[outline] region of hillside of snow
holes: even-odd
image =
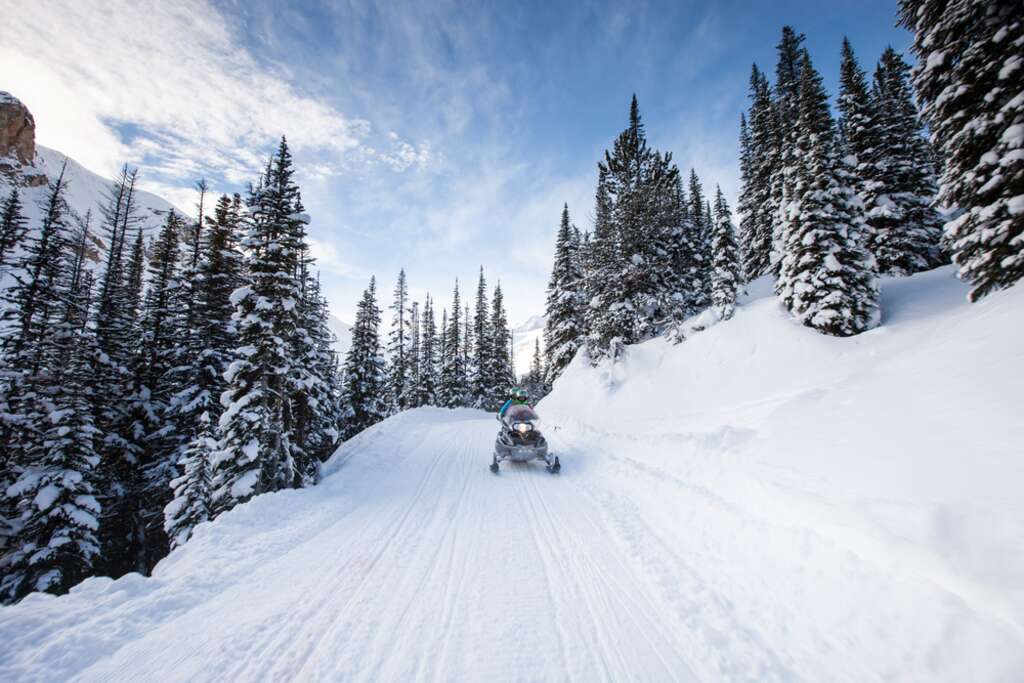
[[[351,346],[351,342],[352,330],[350,325],[331,313],[328,318],[328,327],[335,336],[334,349],[343,364],[346,355]]]
[[[66,200],[71,209],[82,217],[91,209],[93,215],[92,228],[94,237],[99,240],[102,217],[101,208],[106,205],[108,194],[114,182],[97,174],[69,158],[64,178],[67,182]],[[185,213],[165,200],[149,192],[138,190],[136,195],[139,214],[143,221],[142,225],[149,230],[157,228],[163,221],[167,211],[173,208],[179,213]],[[40,207],[48,193],[47,185],[36,187],[21,187],[19,190],[25,215],[29,218],[29,229],[37,227],[42,213]],[[44,173],[51,182],[58,177],[65,156],[59,152],[37,144],[35,162],[30,171]],[[6,197],[10,190],[10,180],[0,174],[0,197]],[[102,245],[102,241],[96,241],[97,246]]]
[[[544,350],[544,328],[546,324],[546,316],[536,315],[531,317],[522,324],[510,330],[512,337],[514,366],[517,376],[528,375],[535,348],[535,342],[539,339],[542,354]]]
[[[631,348],[622,366],[590,369],[578,358],[539,407],[543,428],[564,469],[555,477],[538,465],[503,464],[498,476],[487,471],[496,425],[493,416],[472,410],[416,409],[386,420],[346,443],[327,465],[320,486],[265,495],[197,528],[194,539],[159,563],[153,577],[91,578],[63,597],[36,594],[0,611],[0,681],[97,680],[468,680],[1019,681],[1024,667],[1024,421],[1019,420],[1024,286],[994,294],[977,304],[965,303],[966,288],[946,268],[882,284],[883,327],[849,339],[826,338],[793,322],[760,282],[732,318],[675,346],[656,340]]]

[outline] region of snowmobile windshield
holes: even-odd
[[[525,405],[513,404],[505,412],[504,417],[508,422],[527,421],[539,420],[538,416],[529,406]]]

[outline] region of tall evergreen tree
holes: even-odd
[[[410,320],[408,292],[405,271],[401,269],[394,289],[393,302],[390,308],[392,312],[392,323],[387,351],[388,357],[387,382],[387,398],[389,412],[398,412],[408,407],[410,402],[410,393],[408,371],[409,362],[408,351]]]
[[[473,371],[470,380],[472,399],[472,406],[482,408],[490,403],[488,380],[488,363],[492,353],[491,334],[489,322],[489,312],[484,271],[481,265],[475,304],[473,323],[473,333],[475,341]]]
[[[579,261],[578,234],[571,225],[567,203],[563,208],[560,224],[556,238],[554,263],[547,290],[546,317],[544,336],[548,373],[547,381],[553,383],[575,356],[585,339],[585,285]]]
[[[585,320],[588,333],[586,340],[589,358],[594,362],[606,357],[617,359],[622,353],[624,331],[620,323],[620,318],[613,314],[617,309],[617,280],[622,270],[622,253],[612,214],[612,200],[608,191],[607,170],[600,163],[595,200],[595,220],[592,242],[588,254],[589,268],[586,291],[588,299]]]
[[[962,211],[960,216],[946,224],[944,237],[961,278],[971,283],[970,300],[975,301],[998,289],[1009,287],[1024,276],[1024,155],[1024,70],[1019,56],[1024,39],[1024,26],[1019,3],[1014,0],[900,0],[900,23],[915,33],[913,50],[918,59],[913,78],[937,152],[946,164],[939,188],[941,201]]]
[[[452,408],[466,406],[467,386],[465,368],[460,343],[461,331],[461,304],[458,284],[456,280],[453,296],[451,315],[447,317],[446,326],[443,332],[444,338],[444,344],[442,352],[442,364],[438,389],[438,403],[442,406]]]
[[[193,527],[210,517],[211,461],[219,449],[216,426],[222,411],[220,397],[227,387],[224,376],[236,345],[235,323],[231,320],[234,309],[231,299],[232,292],[242,285],[243,257],[238,247],[241,239],[242,217],[241,197],[236,194],[230,198],[225,194],[220,197],[201,239],[201,251],[196,270],[196,281],[193,285],[194,321],[190,337],[195,349],[187,368],[185,385],[173,399],[172,404],[179,416],[177,425],[188,430],[183,436],[187,443],[178,457],[178,475],[171,483],[173,498],[164,510],[165,528],[172,548],[188,540]]]
[[[734,227],[729,207],[719,186],[716,190],[716,198],[714,212],[714,228],[711,240],[711,284],[710,303],[726,320],[732,316],[736,299],[742,285],[742,273]]]
[[[357,309],[356,318],[352,330],[352,344],[346,357],[343,401],[347,411],[343,435],[347,439],[385,418],[387,413],[384,395],[385,383],[385,371],[379,336],[381,312],[377,305],[375,279],[371,278],[369,286],[365,291]]]
[[[769,260],[769,270],[774,276],[779,274],[780,263],[784,253],[783,232],[794,195],[799,172],[798,145],[800,134],[797,123],[799,118],[801,73],[804,35],[796,33],[791,26],[783,26],[781,39],[777,46],[776,80],[774,86],[772,102],[772,121],[774,144],[774,152],[770,159],[771,166],[769,207],[772,217],[772,250]]]
[[[772,203],[772,175],[780,159],[778,120],[772,103],[770,87],[766,77],[754,64],[750,79],[750,95],[751,104],[749,113],[746,152],[741,160],[742,181],[739,209],[741,217],[741,243],[744,274],[748,281],[769,273],[771,268],[773,228],[777,212]]]
[[[800,71],[800,96],[797,125],[799,132],[795,154],[797,166],[791,196],[782,227],[782,255],[776,291],[794,316],[803,323],[825,334],[847,336],[860,333],[878,322],[877,291],[873,259],[865,248],[865,231],[862,210],[853,193],[848,168],[839,154],[834,125],[821,79],[805,51]]]
[[[13,186],[8,196],[0,206],[0,270],[8,266],[12,251],[23,239],[27,230],[27,220],[24,216],[18,188]]]
[[[490,339],[491,357],[488,366],[488,403],[484,409],[495,412],[508,397],[509,392],[516,382],[516,378],[511,353],[512,340],[508,325],[500,283],[495,288],[492,298],[492,307],[490,323],[491,335]]]
[[[869,247],[877,259],[880,272],[886,274],[907,275],[939,265],[943,260],[939,244],[941,237],[941,219],[932,204],[937,192],[930,149],[923,135],[923,127],[913,101],[909,79],[910,66],[889,46],[883,53],[875,73],[872,94],[872,104],[878,120],[878,144],[872,160],[873,184],[863,197],[869,226]]]
[[[185,221],[172,210],[168,214],[154,246],[148,269],[148,286],[142,306],[140,347],[142,351],[136,366],[132,398],[135,433],[141,436],[144,446],[136,465],[137,474],[126,483],[125,503],[137,520],[134,569],[145,574],[168,550],[162,511],[171,498],[170,481],[175,478],[174,465],[182,439],[173,422],[165,422],[173,395],[179,390],[172,375],[182,361],[183,341],[186,337],[186,311],[183,307],[180,238],[186,227]]]
[[[436,405],[438,355],[436,323],[432,299],[427,293],[424,303],[421,326],[421,337],[420,344],[421,350],[419,368],[419,381],[417,387],[417,401],[419,405]]]
[[[421,324],[419,303],[414,301],[410,308],[410,338],[408,350],[408,368],[407,372],[409,391],[409,407],[417,407],[422,406],[420,388],[422,379],[420,370],[421,348]]]
[[[620,253],[617,258],[605,258],[606,249],[613,246],[606,233],[601,235],[599,279],[607,278],[590,302],[606,309],[600,316],[589,344],[593,360],[606,355],[617,357],[623,344],[634,343],[663,332],[682,316],[680,310],[682,303],[676,294],[679,288],[675,258],[678,236],[678,211],[671,201],[679,172],[668,154],[663,155],[648,147],[635,96],[631,103],[629,126],[619,136],[599,167],[599,192],[606,203],[607,217],[600,217],[613,232]],[[599,234],[595,224],[595,240]]]
[[[292,178],[294,171],[286,142],[283,138],[263,180],[252,192],[249,200],[250,228],[242,246],[246,256],[246,284],[233,293],[239,344],[225,378],[229,384],[222,401],[227,406],[219,421],[224,444],[214,463],[212,503],[216,513],[248,500],[253,495],[301,484],[302,469],[294,462],[291,439],[293,427],[288,382],[292,369],[292,335],[301,325],[299,305],[302,296],[299,264],[304,248],[302,242],[303,226],[299,191]]]

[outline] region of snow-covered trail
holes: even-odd
[[[486,469],[497,425],[491,417],[472,411],[420,410],[369,431],[350,446],[353,455],[316,489],[267,496],[202,530],[192,543],[160,566],[154,579],[93,580],[60,601],[36,595],[12,610],[0,611],[0,634],[8,645],[0,660],[0,679],[15,680],[33,670],[28,657],[52,663],[34,670],[38,680],[374,680],[534,680],[554,677],[581,680],[692,680],[687,635],[606,534],[597,504],[574,480],[578,475],[551,476],[540,465],[506,465],[497,477]],[[231,531],[232,521],[250,526],[253,536],[247,541]],[[268,514],[285,516],[263,530]]]

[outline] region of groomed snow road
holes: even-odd
[[[0,611],[0,635],[5,643],[0,661],[0,680],[157,680],[534,680],[551,677],[584,680],[691,680],[692,638],[646,580],[632,570],[602,523],[597,503],[574,482],[575,474],[550,475],[541,465],[507,465],[495,476],[487,468],[497,426],[493,418],[478,412],[422,409],[398,417],[360,436],[337,457],[331,474],[316,488],[265,496],[200,529],[193,541],[162,563],[153,578],[93,579],[60,600],[35,594],[16,607]]]

